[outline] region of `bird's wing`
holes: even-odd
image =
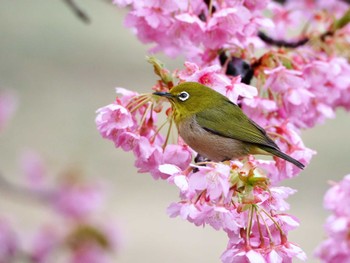
[[[209,132],[222,136],[254,144],[262,145],[270,147],[275,149],[279,149],[277,145],[268,137],[264,129],[254,122],[247,117],[241,110],[238,106],[227,100],[223,102],[223,105],[218,105],[218,107],[207,109],[196,114],[196,121],[201,127]]]

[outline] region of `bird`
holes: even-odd
[[[215,162],[221,162],[241,158],[253,154],[259,154],[276,156],[290,162],[302,170],[305,166],[304,164],[281,151],[277,144],[269,137],[265,130],[252,120],[243,112],[239,106],[231,101],[225,96],[214,90],[206,86],[196,82],[183,82],[172,88],[167,92],[159,91],[152,94],[168,99],[172,106],[173,110],[173,119],[177,127],[178,132],[182,139],[194,150],[203,157]]]

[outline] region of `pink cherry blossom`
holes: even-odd
[[[215,90],[222,87],[227,87],[225,86],[230,85],[230,81],[228,77],[225,75],[221,73],[221,67],[218,65],[209,66],[202,69],[192,63],[188,62],[186,63],[185,64],[186,68],[184,71],[180,71],[179,73],[179,77],[183,80],[189,82],[198,82],[206,86],[208,86],[214,89]]]
[[[131,127],[134,125],[132,117],[126,108],[120,105],[114,104],[110,104],[105,107],[101,108],[97,111],[98,114],[96,120],[96,124],[100,132],[103,136],[107,138],[112,138],[116,131]]]
[[[225,263],[237,263],[235,262],[243,263],[256,262],[261,263],[265,263],[268,261],[265,261],[264,257],[259,252],[252,250],[248,250],[248,251],[244,248],[234,248],[226,251],[225,251],[221,257],[222,262]]]
[[[160,174],[158,168],[158,167],[161,163],[162,153],[162,148],[156,145],[152,145],[147,138],[143,137],[141,137],[138,144],[137,145],[134,149],[134,153],[137,158],[135,162],[135,166],[140,169],[138,171],[142,173],[147,172],[151,172],[152,176],[156,179],[160,178]]]
[[[350,199],[350,175],[346,175],[344,179],[337,183],[333,183],[333,185],[326,193],[324,199],[324,204],[325,208],[331,211],[331,215],[327,219],[325,226],[325,228],[327,235],[327,239],[322,242],[317,248],[314,255],[319,258],[323,262],[347,262],[350,256],[349,230],[350,228],[350,211],[348,206],[346,205]]]
[[[116,147],[120,147],[126,151],[132,151],[136,158],[135,165],[140,173],[150,172],[155,179],[161,178],[166,179],[169,175],[160,172],[159,165],[166,163],[170,163],[178,166],[183,169],[188,166],[192,158],[192,152],[187,145],[165,144],[163,136],[158,130],[156,124],[158,111],[156,107],[162,107],[161,104],[150,110],[152,104],[147,104],[150,99],[149,96],[140,96],[125,89],[118,88],[118,93],[123,95],[117,98],[116,104],[111,104],[97,111],[96,124],[102,136],[114,142]],[[142,123],[137,127],[138,121]]]
[[[304,18],[302,10],[298,8],[289,8],[284,5],[283,6],[273,1],[269,2],[269,10],[271,10],[274,27],[273,30],[268,31],[271,37],[278,39],[282,39],[289,40],[285,38],[288,37],[287,33],[285,29],[288,27],[298,28],[304,22]],[[308,17],[311,15],[309,13]]]
[[[335,16],[339,18],[348,8],[345,2],[341,1],[332,1],[322,0],[318,1],[298,0],[293,1],[288,1],[284,4],[280,4],[276,2],[271,1],[268,6],[268,8],[272,13],[272,19],[275,26],[274,30],[269,30],[269,35],[277,39],[291,40],[290,33],[286,28],[300,28],[307,23],[309,24],[309,28],[312,27],[314,31],[323,32],[327,29],[329,25],[329,21],[316,18],[322,9],[322,11],[327,10],[331,16]]]
[[[29,191],[25,194],[32,194],[41,201],[43,201],[56,211],[60,215],[77,220],[84,218],[97,211],[102,205],[104,199],[104,195],[102,187],[98,182],[84,182],[77,172],[72,171],[62,176],[59,181],[54,184],[48,180],[47,172],[47,168],[41,156],[37,152],[28,150],[23,155],[22,160],[23,172],[25,173],[26,179],[29,185]]]
[[[287,241],[285,234],[299,226],[298,220],[292,216],[284,213],[266,212],[271,211],[282,211],[290,208],[284,199],[295,192],[292,188],[280,187],[268,187],[272,190],[267,191],[264,186],[267,181],[263,174],[253,168],[256,162],[252,161],[244,166],[236,162],[231,162],[231,166],[226,164],[214,164],[204,167],[198,166],[192,171],[188,170],[184,171],[173,165],[164,165],[160,166],[161,171],[170,175],[168,180],[180,187],[182,200],[178,203],[172,203],[168,209],[168,214],[172,217],[178,216],[198,226],[209,225],[217,230],[221,229],[228,233],[230,240],[236,240],[237,244],[241,244],[237,235],[248,225],[252,224],[250,238],[245,241],[251,243],[243,249],[225,251],[223,258],[227,257],[227,263],[237,259],[242,255],[242,262],[246,262],[244,258],[248,247],[253,249],[250,254],[258,253],[269,262],[267,257],[279,257],[290,261],[294,256],[304,259],[305,255],[298,247]],[[272,234],[274,247],[267,246],[271,241],[267,231],[263,230],[267,225],[270,229]],[[211,191],[212,183],[220,190]],[[259,217],[259,222],[255,219],[254,212]],[[266,239],[265,245],[261,244],[261,239]],[[231,260],[228,255],[237,255]],[[265,222],[266,226],[262,227],[261,222]],[[276,250],[271,255],[271,249]],[[280,225],[277,229],[274,224]],[[265,249],[260,249],[261,245]],[[211,180],[208,181],[208,175]]]
[[[103,200],[103,196],[102,191],[98,187],[93,185],[76,183],[72,183],[68,181],[63,183],[57,190],[54,196],[54,206],[57,211],[69,217],[76,218],[83,218],[96,211],[102,204]]]
[[[203,1],[196,0],[196,1],[175,3],[171,1],[163,1],[161,5],[158,1],[143,2],[137,1],[114,1],[115,4],[122,6],[131,5],[132,7],[125,20],[125,25],[133,29],[140,41],[144,43],[154,43],[153,52],[162,51],[166,54],[173,57],[185,52],[187,57],[195,60],[206,54],[224,47],[229,43],[233,44],[239,47],[244,47],[244,43],[249,41],[249,37],[253,36],[260,25],[259,21],[262,20],[261,10],[266,6],[267,1],[247,1],[244,3],[235,1],[213,2],[213,7],[210,11],[207,5]]]
[[[174,217],[179,216],[183,219],[190,221],[188,222],[193,222],[194,219],[198,216],[200,212],[199,212],[198,208],[196,208],[195,204],[183,202],[178,202],[180,203],[173,203],[167,208],[167,212],[170,217]]]
[[[190,149],[187,145],[181,145],[169,144],[165,147],[163,155],[163,163],[177,165],[180,169],[184,170],[188,167],[192,159],[192,153]]]
[[[70,263],[110,263],[114,262],[110,256],[105,253],[104,249],[99,247],[92,244],[85,244],[74,250]]]
[[[146,137],[141,137],[137,145],[134,149],[134,153],[136,157],[135,165],[140,173],[150,172],[154,179],[167,179],[170,175],[166,173],[162,173],[159,167],[163,164],[170,164],[177,165],[181,168],[185,169],[189,164],[192,158],[192,154],[187,146],[174,145],[168,144],[164,150],[158,145],[152,145]]]
[[[229,182],[230,170],[231,170],[229,166],[219,163],[214,167],[198,167],[199,171],[195,173],[192,173],[189,177],[189,185],[192,189],[201,191],[206,190],[207,197],[213,200],[217,199],[221,197],[226,197],[228,194],[230,186]]]
[[[275,249],[279,256],[282,257],[282,262],[292,262],[293,257],[294,258],[298,258],[300,260],[305,261],[307,260],[307,256],[306,255],[299,246],[293,243],[289,242],[288,242],[283,245],[278,247]]]
[[[14,261],[19,248],[19,241],[16,233],[15,232],[13,228],[7,220],[3,218],[0,218],[0,245],[1,243],[0,250],[0,262],[3,263],[12,262]]]
[[[282,97],[280,103],[278,113],[283,117],[294,123],[298,127],[305,127],[305,124],[299,121],[304,119],[299,117],[305,113],[309,111],[311,106],[311,101],[314,97],[314,94],[309,91],[308,83],[303,80],[302,76],[302,72],[295,70],[286,69],[285,67],[281,66],[270,70],[265,70],[265,74],[268,76],[265,85],[265,89],[268,89]]]
[[[292,1],[287,3],[287,8],[290,9],[298,9],[303,11],[303,15],[305,16],[307,12],[306,10],[328,10],[338,16],[342,14],[343,14],[343,12],[347,10],[348,6],[345,2],[339,1],[329,1],[325,0],[315,1],[302,0],[298,0],[296,1]]]
[[[347,263],[350,256],[349,249],[347,242],[336,240],[338,239],[328,239],[323,242],[319,246],[315,252],[315,256],[319,258],[321,262],[325,263],[332,262]]]
[[[285,200],[287,198],[291,195],[297,192],[296,190],[288,187],[278,186],[280,187],[274,186],[276,187],[270,187],[269,192],[269,193],[264,192],[260,195],[262,198],[262,204],[265,209],[272,209],[278,211],[284,211],[289,210],[290,206],[289,205]]]
[[[189,189],[188,179],[187,177],[180,168],[174,165],[170,164],[164,164],[159,166],[159,171],[165,174],[166,174],[170,175],[168,179],[167,180],[169,183],[174,184],[181,190],[181,193],[184,193],[188,191]]]
[[[274,100],[256,97],[253,98],[255,99],[243,99],[242,108],[245,113],[252,119],[261,126],[264,127],[269,125],[269,124],[270,119],[266,117],[268,116],[275,115],[275,111],[276,112],[278,108],[277,104]]]
[[[258,95],[257,90],[255,87],[245,84],[241,82],[241,76],[236,76],[238,77],[233,77],[231,80],[231,85],[226,86],[226,93],[225,95],[232,101],[236,103],[239,101],[239,98],[248,99],[252,99],[256,96]]]
[[[292,125],[288,123],[284,123],[275,126],[275,130],[272,132],[271,130],[271,135],[275,140],[276,144],[280,147],[281,151],[285,153],[298,160],[306,165],[309,163],[312,157],[316,152],[306,147],[302,141],[299,134],[295,130]],[[278,171],[277,173],[270,173],[270,179],[275,183],[285,179],[294,177],[300,173],[300,169],[291,163],[277,157],[273,157],[276,163],[275,165]],[[270,171],[275,171],[271,167]]]
[[[58,227],[51,224],[44,225],[29,241],[31,242],[25,251],[33,262],[38,263],[48,263],[57,258],[57,255],[63,255],[70,262],[93,262],[113,262],[113,251],[116,252],[119,250],[119,243],[115,243],[118,237],[116,235],[117,233],[113,227],[111,227],[110,222],[106,226],[95,223],[90,225],[85,218],[84,221],[71,222],[67,225],[62,224]]]
[[[121,105],[127,105],[128,102],[133,98],[138,96],[139,94],[137,92],[126,89],[122,87],[116,87],[115,90],[117,94],[118,94],[123,96],[119,96],[117,101],[120,102]]]
[[[266,7],[269,2],[269,0],[245,0],[244,2],[244,6],[245,6],[250,10],[262,10]]]
[[[337,215],[342,216],[342,215],[350,217],[350,207],[346,206],[344,206],[344,202],[348,202],[350,197],[350,175],[348,175],[344,177],[344,178],[341,182],[334,184],[326,193],[324,199],[324,205],[326,209],[330,210],[336,214]]]
[[[136,134],[132,132],[124,131],[120,131],[114,140],[114,142],[116,147],[120,147],[125,151],[130,151],[134,149],[138,144],[140,139],[140,135]]]
[[[121,7],[124,7],[133,3],[134,0],[113,0],[113,3]]]
[[[229,245],[226,251],[222,254],[221,258],[222,262],[227,263],[241,262],[244,263],[254,262],[269,263],[273,263],[280,262],[278,263],[287,262],[292,263],[292,259],[296,257],[297,258],[303,261],[307,260],[306,254],[296,245],[292,243],[288,242],[282,245],[276,246],[274,248],[264,249],[265,248],[257,249],[246,248],[242,242],[237,243],[233,243]]]
[[[347,262],[350,256],[349,234],[350,224],[350,220],[348,216],[340,216],[332,215],[328,217],[325,227],[326,232],[328,237],[316,248],[315,252],[315,256],[320,259],[321,262]]]
[[[52,260],[53,256],[57,249],[61,246],[62,238],[62,234],[56,227],[48,225],[44,225],[39,229],[31,239],[30,244],[28,248],[31,260],[37,263],[48,263]]]
[[[312,127],[317,123],[323,123],[326,118],[333,118],[335,115],[335,107],[339,105],[346,107],[349,105],[347,99],[343,98],[343,94],[345,95],[350,86],[349,79],[344,77],[349,72],[350,66],[341,59],[333,59],[329,62],[322,60],[315,60],[303,67],[303,77],[306,83],[309,83],[309,91],[313,94],[313,98],[311,98],[307,111],[303,115],[302,120],[308,127]],[[333,66],[330,70],[328,64],[331,63]],[[343,100],[346,103],[338,103]]]
[[[31,189],[35,190],[39,190],[44,188],[46,185],[47,168],[42,158],[38,153],[33,150],[27,150],[23,152],[23,153],[20,160],[20,164],[22,171],[22,172],[25,176],[26,181]]]
[[[224,207],[220,207],[206,204],[192,204],[182,202],[178,203],[174,203],[169,206],[167,211],[170,217],[174,217],[179,216],[183,219],[187,220],[197,226],[211,225],[210,226],[217,230],[223,229],[231,232],[238,233],[239,228],[243,226],[243,221],[241,217],[237,212],[229,210]]]
[[[213,206],[206,203],[198,206],[200,211],[193,220],[193,223],[198,226],[208,224],[216,230],[224,229],[224,231],[238,234],[240,228],[243,227],[244,221],[242,216],[234,210],[230,210],[224,207],[220,206]]]
[[[214,13],[207,23],[203,41],[205,45],[211,49],[219,49],[225,44],[235,39],[244,40],[247,36],[245,29],[246,25],[248,24],[247,21],[250,21],[252,17],[250,11],[246,7],[237,5],[234,7],[230,7],[222,9]]]

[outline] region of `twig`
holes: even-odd
[[[284,40],[277,40],[272,38],[261,31],[258,32],[258,37],[266,43],[272,45],[279,47],[294,48],[296,48],[305,44],[309,41],[309,38],[303,38],[300,40],[293,42],[288,42]]]
[[[16,197],[20,197],[22,199],[33,199],[37,201],[47,201],[51,199],[53,197],[51,192],[47,191],[34,191],[14,184],[10,182],[0,173],[0,194],[5,193],[12,195]]]
[[[63,0],[67,5],[75,14],[77,17],[85,23],[90,23],[90,19],[88,15],[83,11],[80,8],[75,2],[74,0]]]

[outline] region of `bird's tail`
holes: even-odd
[[[281,158],[291,163],[292,163],[298,167],[298,168],[302,169],[306,168],[304,167],[306,166],[297,160],[288,155],[277,149],[275,149],[273,148],[260,146],[260,148],[269,153],[276,156]]]

